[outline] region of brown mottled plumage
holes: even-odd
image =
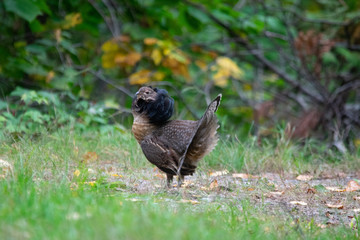
[[[221,97],[221,93],[211,102],[201,119],[197,121],[183,120],[169,120],[173,113],[174,101],[165,90],[149,87],[141,87],[132,101],[132,111],[134,118],[132,129],[133,134],[140,145],[144,154],[149,161],[155,165],[161,170],[167,174],[167,182],[169,187],[174,175],[179,175],[179,186],[185,175],[191,175],[194,173],[198,163],[205,155],[212,151],[217,143],[218,139],[216,132],[218,126],[218,122],[215,113],[220,103]]]

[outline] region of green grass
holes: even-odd
[[[265,214],[262,207],[251,205],[250,198],[225,200],[217,196],[215,201],[199,204],[183,203],[179,202],[192,190],[183,189],[167,191],[163,190],[145,193],[130,191],[131,185],[141,181],[143,177],[137,170],[153,168],[146,160],[131,133],[127,131],[104,135],[95,132],[79,133],[66,130],[50,134],[45,134],[35,137],[26,137],[15,140],[5,135],[1,136],[0,157],[14,165],[11,175],[0,181],[0,239],[244,239],[330,239],[357,238],[357,232],[344,225],[323,229],[313,222],[302,219],[293,219],[292,213]],[[214,152],[205,158],[200,167],[200,172],[212,169],[227,169],[231,171],[242,171],[259,172],[268,169],[282,171],[308,171],[313,161],[323,164],[334,164],[347,166],[346,162],[356,162],[357,157],[348,155],[344,161],[334,153],[330,153],[333,160],[329,161],[319,147],[315,150],[309,146],[302,147],[283,141],[258,147],[253,139],[242,143],[236,140],[222,140]],[[134,179],[125,183],[108,184],[101,172],[92,177],[86,171],[89,167],[83,157],[89,151],[97,153],[98,158],[90,167],[106,168],[106,164],[118,167],[128,177]],[[74,176],[74,169],[80,169],[81,175]],[[94,180],[96,184],[92,185],[86,183]]]
[[[165,201],[162,195],[142,195],[138,196],[123,194],[113,194],[103,189],[85,189],[72,191],[66,183],[57,184],[49,183],[36,183],[24,175],[20,175],[15,181],[1,182],[0,192],[2,199],[0,206],[0,239],[7,239],[161,239],[250,239],[271,239],[332,238],[355,237],[356,232],[345,227],[341,227],[324,230],[312,223],[306,222],[294,223],[290,216],[265,216],[260,209],[256,209],[244,200],[235,203],[231,203],[220,209],[216,203],[203,205],[199,207],[190,204],[173,201]],[[138,201],[133,202],[135,196]]]

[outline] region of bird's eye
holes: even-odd
[[[145,94],[149,94],[148,90],[147,92],[146,90]]]

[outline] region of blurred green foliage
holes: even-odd
[[[321,117],[324,127],[322,136],[333,136],[332,128],[341,129],[335,134],[354,139],[360,139],[356,114],[350,114],[340,109],[359,110],[360,36],[360,3],[356,0],[332,1],[269,0],[261,1],[208,1],[118,0],[87,1],[3,0],[0,6],[0,125],[9,132],[35,132],[44,127],[49,130],[68,124],[84,129],[91,127],[128,125],[132,122],[129,111],[132,94],[143,84],[154,85],[168,89],[177,102],[177,116],[181,118],[196,118],[201,115],[211,97],[222,91],[224,98],[219,114],[225,131],[239,130],[245,136],[249,133],[254,121],[256,126],[262,123],[268,128],[302,118],[307,110],[313,107],[329,114]],[[273,111],[260,111],[261,104],[272,101]],[[350,126],[353,131],[350,135],[344,131]]]

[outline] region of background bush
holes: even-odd
[[[360,3],[356,0],[332,1],[269,0],[261,1],[161,1],[124,1],[120,0],[84,1],[6,0],[0,2],[0,124],[6,131],[17,134],[38,132],[42,129],[53,130],[66,125],[81,129],[95,128],[105,132],[131,125],[132,120],[130,110],[132,95],[141,85],[152,85],[166,88],[176,100],[176,117],[198,119],[213,96],[222,91],[224,98],[219,114],[224,132],[237,132],[239,137],[246,137],[250,133],[257,135],[260,143],[263,136],[271,136],[279,124],[288,138],[302,139],[311,136],[327,141],[341,151],[358,148],[360,144],[360,79],[359,63],[360,57]]]

